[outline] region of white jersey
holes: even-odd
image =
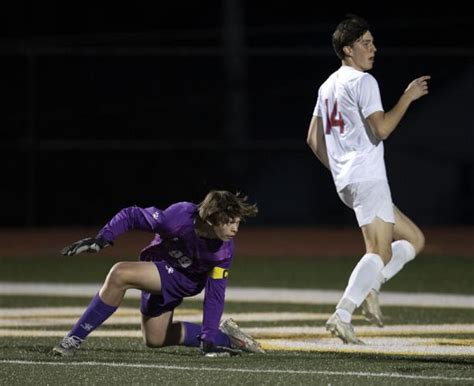
[[[385,167],[383,142],[377,139],[371,131],[366,120],[368,116],[377,111],[383,111],[378,83],[373,76],[367,73],[359,71],[349,66],[342,66],[323,83],[319,90],[317,103],[313,114],[322,118],[330,167],[333,176],[337,191],[341,191],[346,185],[358,182],[376,180],[387,180]]]

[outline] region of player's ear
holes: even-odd
[[[352,48],[349,46],[344,46],[343,49],[344,54],[347,56],[351,56],[352,52]]]

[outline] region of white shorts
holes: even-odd
[[[376,180],[374,181],[366,181],[350,184],[338,192],[340,198],[347,206],[355,211],[357,220],[360,227],[371,223],[377,217],[386,222],[395,223],[394,209],[389,185],[387,181],[383,180]]]

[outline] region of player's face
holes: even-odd
[[[366,71],[372,69],[374,62],[375,54],[377,50],[374,44],[374,40],[372,34],[368,30],[364,35],[355,42],[353,44],[350,48],[350,52],[349,56],[352,61],[352,66],[361,71]]]
[[[224,241],[228,241],[230,240],[237,234],[239,227],[241,219],[237,217],[237,218],[232,219],[227,223],[223,224],[213,225],[213,229],[216,236],[220,239]]]

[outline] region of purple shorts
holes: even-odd
[[[154,261],[159,273],[161,281],[161,294],[153,294],[143,291],[141,297],[141,313],[147,316],[154,317],[158,316],[166,312],[174,309],[182,303],[183,298],[193,296],[201,292],[204,288],[206,281],[202,280],[196,281],[191,279],[170,265],[165,261]]]

